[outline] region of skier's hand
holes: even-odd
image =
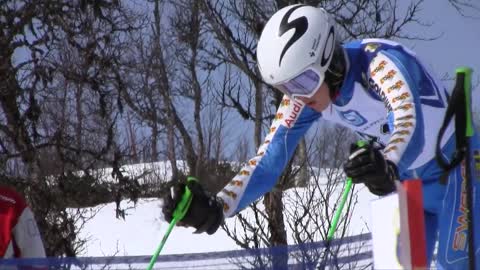
[[[347,161],[344,166],[344,170],[347,176],[351,178],[353,183],[364,183],[374,195],[385,195],[395,190],[394,180],[398,179],[398,173],[396,165],[390,161],[385,159],[381,151],[369,144],[360,147],[355,144],[352,144],[350,152],[351,153]]]
[[[212,234],[217,230],[224,220],[222,203],[213,195],[208,194],[197,181],[189,181],[186,183],[180,183],[173,186],[170,191],[163,197],[164,203],[162,210],[164,217],[167,222],[171,222],[173,213],[181,198],[185,191],[185,185],[187,185],[192,194],[192,201],[183,219],[181,219],[176,225],[188,227],[193,227],[197,229],[196,233],[200,233],[207,232],[208,234]]]

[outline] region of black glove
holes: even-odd
[[[193,227],[197,229],[196,233],[201,233],[206,232],[209,234],[213,234],[224,221],[223,206],[221,202],[214,196],[207,193],[197,181],[189,181],[186,183],[192,194],[192,200],[190,206],[185,215],[177,224],[178,226]],[[169,192],[163,197],[164,203],[162,211],[167,222],[171,222],[173,213],[177,205],[180,201],[185,191],[185,183],[180,183],[175,185],[171,188],[171,192]]]
[[[373,194],[381,196],[395,191],[395,187],[394,180],[399,179],[396,165],[390,161],[385,159],[383,155],[379,149],[375,148],[370,144],[360,147],[355,144],[352,144],[350,152],[351,153],[347,161],[344,166],[344,170],[347,176],[351,178],[353,183],[364,183],[370,191]]]

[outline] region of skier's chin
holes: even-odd
[[[314,110],[318,112],[321,112],[327,108],[331,101],[330,99],[328,86],[324,83],[323,83],[319,89],[315,92],[313,96],[308,98],[306,97],[298,97],[298,99],[302,101],[305,105]]]
[[[318,110],[318,106],[319,107],[317,102],[313,101],[310,101],[306,103],[306,107],[307,106],[315,110]]]
[[[305,105],[314,110],[318,112],[323,112],[321,111],[325,110],[326,106],[325,106],[320,102],[313,100],[305,103]]]

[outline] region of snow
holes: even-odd
[[[134,208],[132,202],[123,201],[121,207],[127,208],[125,220],[115,218],[115,202],[95,207],[98,212],[95,217],[88,221],[81,232],[79,237],[88,239],[85,249],[79,256],[124,256],[151,255],[157,248],[169,225],[164,219],[161,212],[162,201],[158,199],[140,199]],[[220,229],[213,235],[201,234],[194,234],[194,228],[185,228],[176,226],[172,231],[161,253],[166,254],[200,253],[207,252],[233,250],[240,249],[233,240],[228,237],[224,231]],[[351,222],[348,235],[354,235],[368,232],[368,225],[370,221],[369,202],[376,198],[363,185],[357,185],[357,203]],[[337,192],[333,195],[333,199],[340,197],[342,191],[340,187]],[[225,221],[229,224],[234,223],[234,218],[230,218]],[[248,208],[241,213],[249,215]],[[296,207],[290,203],[285,207]],[[293,244],[290,236],[288,241]]]
[[[163,218],[161,211],[161,200],[157,199],[141,199],[137,204],[136,208],[127,210],[127,214],[125,220],[115,218],[115,203],[111,203],[103,205],[95,217],[86,223],[84,228],[79,236],[88,238],[86,249],[81,256],[111,256],[115,255],[119,256],[152,255],[157,248],[169,225]],[[174,254],[207,252],[238,249],[235,243],[226,234],[222,229],[213,235],[201,234],[193,234],[195,229],[179,227],[175,227],[172,231],[165,246],[162,251],[162,254]]]

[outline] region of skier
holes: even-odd
[[[23,197],[14,190],[5,186],[0,186],[0,254],[2,259],[21,258],[43,258],[46,256],[42,240],[35,220],[32,212],[25,201]],[[38,267],[42,269],[47,269],[43,266]],[[2,266],[6,268],[8,266]],[[33,269],[39,269],[35,267]]]
[[[195,227],[198,232],[214,233],[222,223],[225,217],[231,217],[274,187],[279,176],[293,154],[298,142],[316,119],[322,118],[346,126],[359,133],[375,138],[384,148],[375,147],[371,144],[361,148],[354,147],[344,166],[345,173],[356,183],[363,183],[372,193],[382,196],[395,191],[394,180],[423,179],[424,210],[426,229],[427,261],[431,262],[436,240],[440,241],[437,256],[439,266],[449,269],[466,269],[467,261],[466,229],[463,179],[465,166],[458,166],[449,173],[447,181],[439,181],[444,172],[435,160],[435,150],[437,135],[446,111],[448,93],[434,75],[430,73],[413,52],[400,44],[392,41],[381,39],[368,39],[352,41],[345,44],[337,42],[332,18],[321,8],[299,4],[285,7],[276,12],[266,24],[258,42],[257,51],[258,66],[263,80],[285,94],[268,134],[257,153],[223,190],[215,196],[205,192],[199,184],[194,182],[187,183],[193,194],[193,200],[189,210],[180,225]],[[164,214],[168,222],[185,186],[177,185],[165,199]],[[446,130],[441,145],[442,153],[447,157],[451,157],[455,149],[455,131],[452,123]],[[480,150],[480,140],[473,138],[472,149]],[[480,196],[474,196],[474,209],[479,206]],[[478,210],[474,210],[476,224],[480,224]],[[480,234],[476,234],[476,243],[480,243]],[[477,178],[475,191],[480,187]]]

